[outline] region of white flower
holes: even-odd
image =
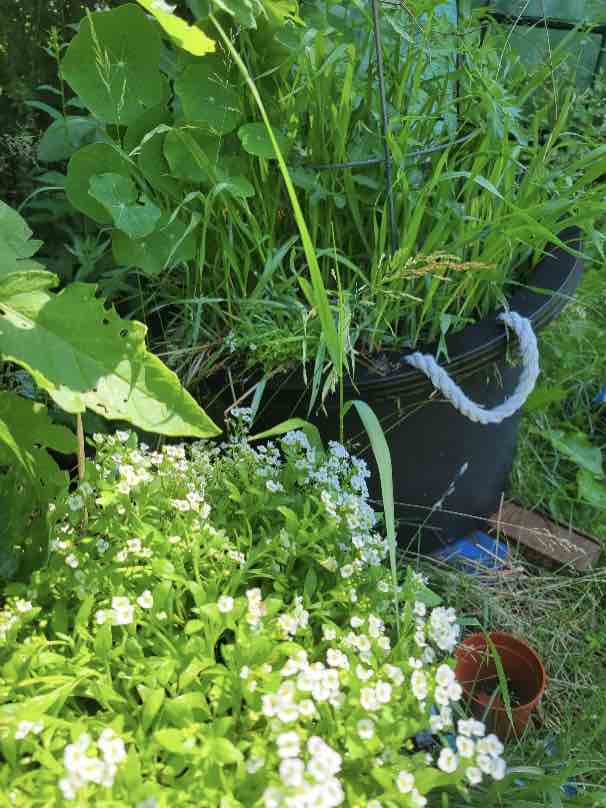
[[[413,694],[419,701],[423,701],[427,696],[427,680],[425,674],[421,671],[415,670],[411,677],[411,682]]]
[[[490,769],[490,775],[496,780],[501,780],[505,777],[506,773],[506,765],[505,761],[501,758],[493,758],[491,762]]]
[[[455,680],[455,676],[454,672],[448,665],[442,664],[437,669],[435,678],[437,684],[445,688],[447,688]]]
[[[32,602],[24,600],[25,599],[18,598],[15,602],[14,606],[16,611],[23,614],[28,612],[32,610]]]
[[[357,723],[357,730],[359,737],[363,740],[369,740],[374,736],[375,732],[375,726],[374,722],[370,719],[360,719]]]
[[[79,566],[79,562],[77,558],[74,554],[69,554],[71,555],[66,556],[65,561],[67,565],[74,569],[75,569]]]
[[[43,724],[41,721],[33,722],[26,720],[19,721],[15,735],[15,740],[21,740],[27,737],[30,733],[38,735],[43,729]]]
[[[218,608],[221,613],[226,614],[232,611],[234,607],[234,599],[230,596],[224,595],[219,598],[217,605]]]
[[[73,512],[77,511],[82,509],[84,505],[84,501],[82,497],[74,494],[67,498],[67,504],[69,509]]]
[[[427,805],[427,798],[422,795],[415,787],[410,795],[412,805],[418,808],[422,808]]]
[[[414,776],[410,772],[404,771],[400,771],[396,779],[396,785],[398,789],[402,793],[407,793],[411,792],[414,787],[415,783]]]
[[[426,615],[427,609],[425,604],[417,601],[414,605],[413,612],[416,616],[423,617]]]
[[[504,749],[503,745],[496,735],[490,734],[478,742],[478,751],[489,755],[492,757],[498,757],[503,753]]]
[[[305,767],[302,761],[296,758],[283,759],[280,765],[279,770],[280,777],[284,785],[288,787],[297,788],[303,784]]]
[[[137,599],[137,602],[140,607],[144,609],[151,609],[153,606],[153,596],[149,590],[145,590]]]
[[[120,596],[112,597],[112,613],[111,611],[112,623],[115,625],[128,625],[132,623],[134,618],[134,608],[127,597]]]
[[[348,565],[344,565],[341,569],[341,576],[344,578],[350,578],[354,573],[354,567],[350,564],[346,564]]]
[[[482,780],[482,772],[478,767],[472,766],[467,769],[465,773],[466,777],[468,781],[471,785],[478,785]]]
[[[465,736],[458,736],[456,740],[456,744],[457,750],[459,754],[462,758],[472,758],[475,753],[475,744],[473,740]]]
[[[327,664],[332,667],[341,668],[345,670],[349,670],[349,661],[347,657],[344,653],[337,649],[330,648],[327,652]]]
[[[336,638],[336,629],[331,626],[325,625],[322,628],[323,638],[327,641],[334,641]]]
[[[265,762],[265,758],[261,756],[250,757],[246,762],[246,769],[249,774],[253,774],[260,770],[264,766]]]
[[[439,769],[449,774],[456,772],[459,763],[458,756],[449,748],[443,748],[440,753],[437,763]]]
[[[386,704],[390,702],[392,693],[392,686],[388,683],[383,681],[379,681],[376,686],[375,689],[377,700],[382,704]]]
[[[376,694],[375,689],[371,687],[366,687],[361,689],[360,696],[360,703],[363,708],[368,711],[377,711],[380,707]]]
[[[102,753],[105,762],[111,764],[116,764],[121,762],[126,756],[125,746],[123,740],[116,735],[111,729],[107,728],[100,735],[98,741],[98,745]]]
[[[276,741],[278,749],[278,754],[280,758],[297,758],[300,753],[300,739],[298,735],[295,731],[291,731],[282,733],[277,737]]]
[[[98,610],[95,615],[95,619],[98,625],[99,624],[103,624],[105,623],[107,618],[107,614],[105,610]]]
[[[271,480],[267,480],[266,485],[267,490],[273,493],[280,492],[284,490],[284,489],[281,483],[275,481],[270,479]]]

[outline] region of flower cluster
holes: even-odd
[[[395,579],[382,561],[386,546],[366,496],[366,466],[335,442],[324,452],[299,431],[264,446],[252,446],[246,439],[247,411],[234,413],[239,432],[220,447],[202,443],[151,450],[126,432],[97,438],[97,455],[79,488],[48,511],[53,533],[49,563],[26,585],[16,585],[0,614],[0,668],[21,682],[1,681],[8,700],[22,705],[7,736],[17,745],[30,785],[15,787],[15,808],[30,808],[29,794],[40,790],[40,806],[56,801],[58,787],[66,799],[98,800],[104,788],[116,806],[179,804],[189,808],[294,808],[346,806],[421,808],[447,782],[465,790],[487,778],[500,779],[506,774],[500,744],[479,722],[460,720],[462,690],[454,675],[451,654],[461,632],[454,611],[436,602],[423,577],[408,568]],[[39,748],[41,762],[63,752],[65,773],[58,784],[57,764],[27,770],[28,755]],[[116,777],[126,752],[122,739],[99,726],[100,718],[129,742],[129,768]],[[420,733],[432,737],[430,748],[416,745]],[[395,621],[394,597],[398,599],[399,633]]]
[[[67,745],[64,752],[64,765],[66,774],[59,782],[59,786],[63,795],[66,800],[72,800],[76,798],[80,790],[88,783],[96,784],[106,788],[112,787],[118,766],[126,757],[124,742],[110,729],[106,729],[101,732],[97,742],[98,751],[91,748],[91,736],[85,732],[73,743]],[[94,752],[99,751],[100,756]]]

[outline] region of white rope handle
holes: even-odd
[[[519,342],[521,355],[523,360],[523,367],[517,388],[503,403],[489,410],[469,399],[444,369],[438,364],[433,356],[417,352],[405,358],[406,362],[425,374],[433,384],[456,409],[472,421],[484,424],[497,424],[516,413],[524,404],[535,386],[539,373],[539,354],[537,340],[530,321],[514,312],[507,312],[499,315],[499,319],[516,334]]]

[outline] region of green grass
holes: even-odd
[[[525,507],[544,510],[559,520],[606,540],[606,483],[598,471],[603,451],[606,446],[606,405],[596,406],[591,402],[606,383],[606,352],[603,347],[606,324],[606,268],[596,263],[587,272],[575,300],[541,338],[542,375],[534,401],[536,406],[524,418],[520,438],[518,454],[513,476],[512,493]],[[588,466],[595,470],[588,472],[597,484],[589,489],[581,481],[589,479],[582,469]],[[559,438],[561,432],[565,437],[565,445]]]

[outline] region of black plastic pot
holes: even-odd
[[[391,449],[400,547],[427,553],[482,526],[484,519],[496,511],[513,465],[521,412],[496,425],[481,425],[470,421],[439,396],[425,376],[402,361],[405,354],[389,355],[389,371],[384,376],[365,370],[357,374],[355,387],[349,382],[344,399],[362,399],[370,405],[381,422]],[[506,329],[493,315],[447,339],[449,362],[443,365],[471,399],[489,408],[499,404],[516,389],[521,370],[508,359]],[[528,277],[528,287],[522,287],[509,300],[510,309],[531,320],[536,332],[543,328],[560,313],[575,291],[584,269],[581,261],[560,248],[552,247]],[[267,387],[254,431],[265,429],[291,417],[307,417],[309,394],[298,371]],[[366,434],[353,409],[346,418],[346,434],[356,450],[365,457],[373,470],[371,496],[380,499],[378,477]],[[335,395],[325,403],[326,412],[315,412],[308,418],[318,426],[325,441],[338,438],[338,402]],[[579,249],[579,232],[566,230],[559,238]],[[422,352],[435,354],[437,346],[427,346]]]

